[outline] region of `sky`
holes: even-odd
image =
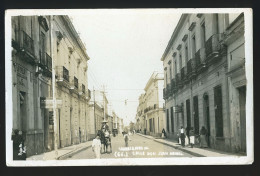
[[[93,89],[97,90],[102,90],[104,85],[107,98],[110,106],[120,118],[124,118],[124,125],[128,125],[130,121],[135,122],[136,111],[138,106],[138,99],[141,93],[144,93],[144,88],[151,75],[155,71],[163,74],[163,62],[160,60],[177,23],[178,23],[181,14],[177,13],[172,10],[165,9],[163,10],[125,10],[87,11],[85,13],[74,15],[70,15],[71,20],[79,34],[81,39],[85,45],[90,59],[88,62],[88,88],[92,91]],[[125,99],[128,102],[125,104]]]

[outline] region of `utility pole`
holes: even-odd
[[[93,85],[93,94],[94,104],[93,108],[94,106],[94,126],[95,128],[94,129],[96,135],[96,122],[95,109],[95,90]]]
[[[58,146],[57,127],[56,110],[56,105],[55,88],[55,81],[56,83],[55,73],[54,56],[53,50],[54,52],[53,45],[53,24],[54,18],[52,14],[51,16],[50,28],[51,38],[51,48],[50,46],[52,61],[52,81],[53,97],[53,112],[54,128],[54,143],[55,155],[55,159],[59,158],[58,157]]]

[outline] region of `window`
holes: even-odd
[[[206,35],[205,30],[205,22],[203,22],[201,26],[201,47],[204,48],[205,46]]]
[[[179,68],[181,71],[182,65],[182,55],[180,50],[179,57]]]
[[[222,104],[222,93],[221,86],[216,86],[214,89],[214,101],[215,117],[216,133],[216,137],[223,137],[223,121]]]
[[[188,46],[186,44],[185,49],[185,59],[187,65],[188,59]]]
[[[175,59],[175,76],[177,73],[177,61]]]
[[[172,64],[170,64],[170,81],[172,78]]]
[[[42,31],[40,34],[40,59],[41,63],[45,65],[46,63],[45,56],[44,58],[45,54],[44,56],[45,52],[45,35]]]
[[[196,48],[196,41],[195,34],[192,38],[192,58],[196,57],[195,56]]]

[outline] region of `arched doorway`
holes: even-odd
[[[204,118],[206,126],[206,128],[208,132],[207,139],[208,145],[210,148],[210,118],[209,103],[209,98],[207,93],[206,92],[203,96],[203,100],[204,112]]]

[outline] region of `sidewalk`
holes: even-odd
[[[229,153],[212,149],[210,148],[200,148],[196,147],[196,146],[192,148],[188,146],[184,147],[181,146],[176,142],[172,140],[168,139],[159,138],[155,138],[151,136],[138,133],[137,134],[144,137],[155,141],[172,147],[174,148],[190,154],[194,156],[201,157],[232,157],[238,157],[243,155],[237,154]]]
[[[70,146],[58,149],[58,155],[57,160],[61,160],[68,158],[71,155],[73,155],[83,150],[85,150],[90,147],[91,147],[92,141],[89,141],[75,145]],[[55,154],[55,150],[48,152],[37,155],[34,155],[27,158],[26,160],[56,160],[55,158],[56,156]]]

